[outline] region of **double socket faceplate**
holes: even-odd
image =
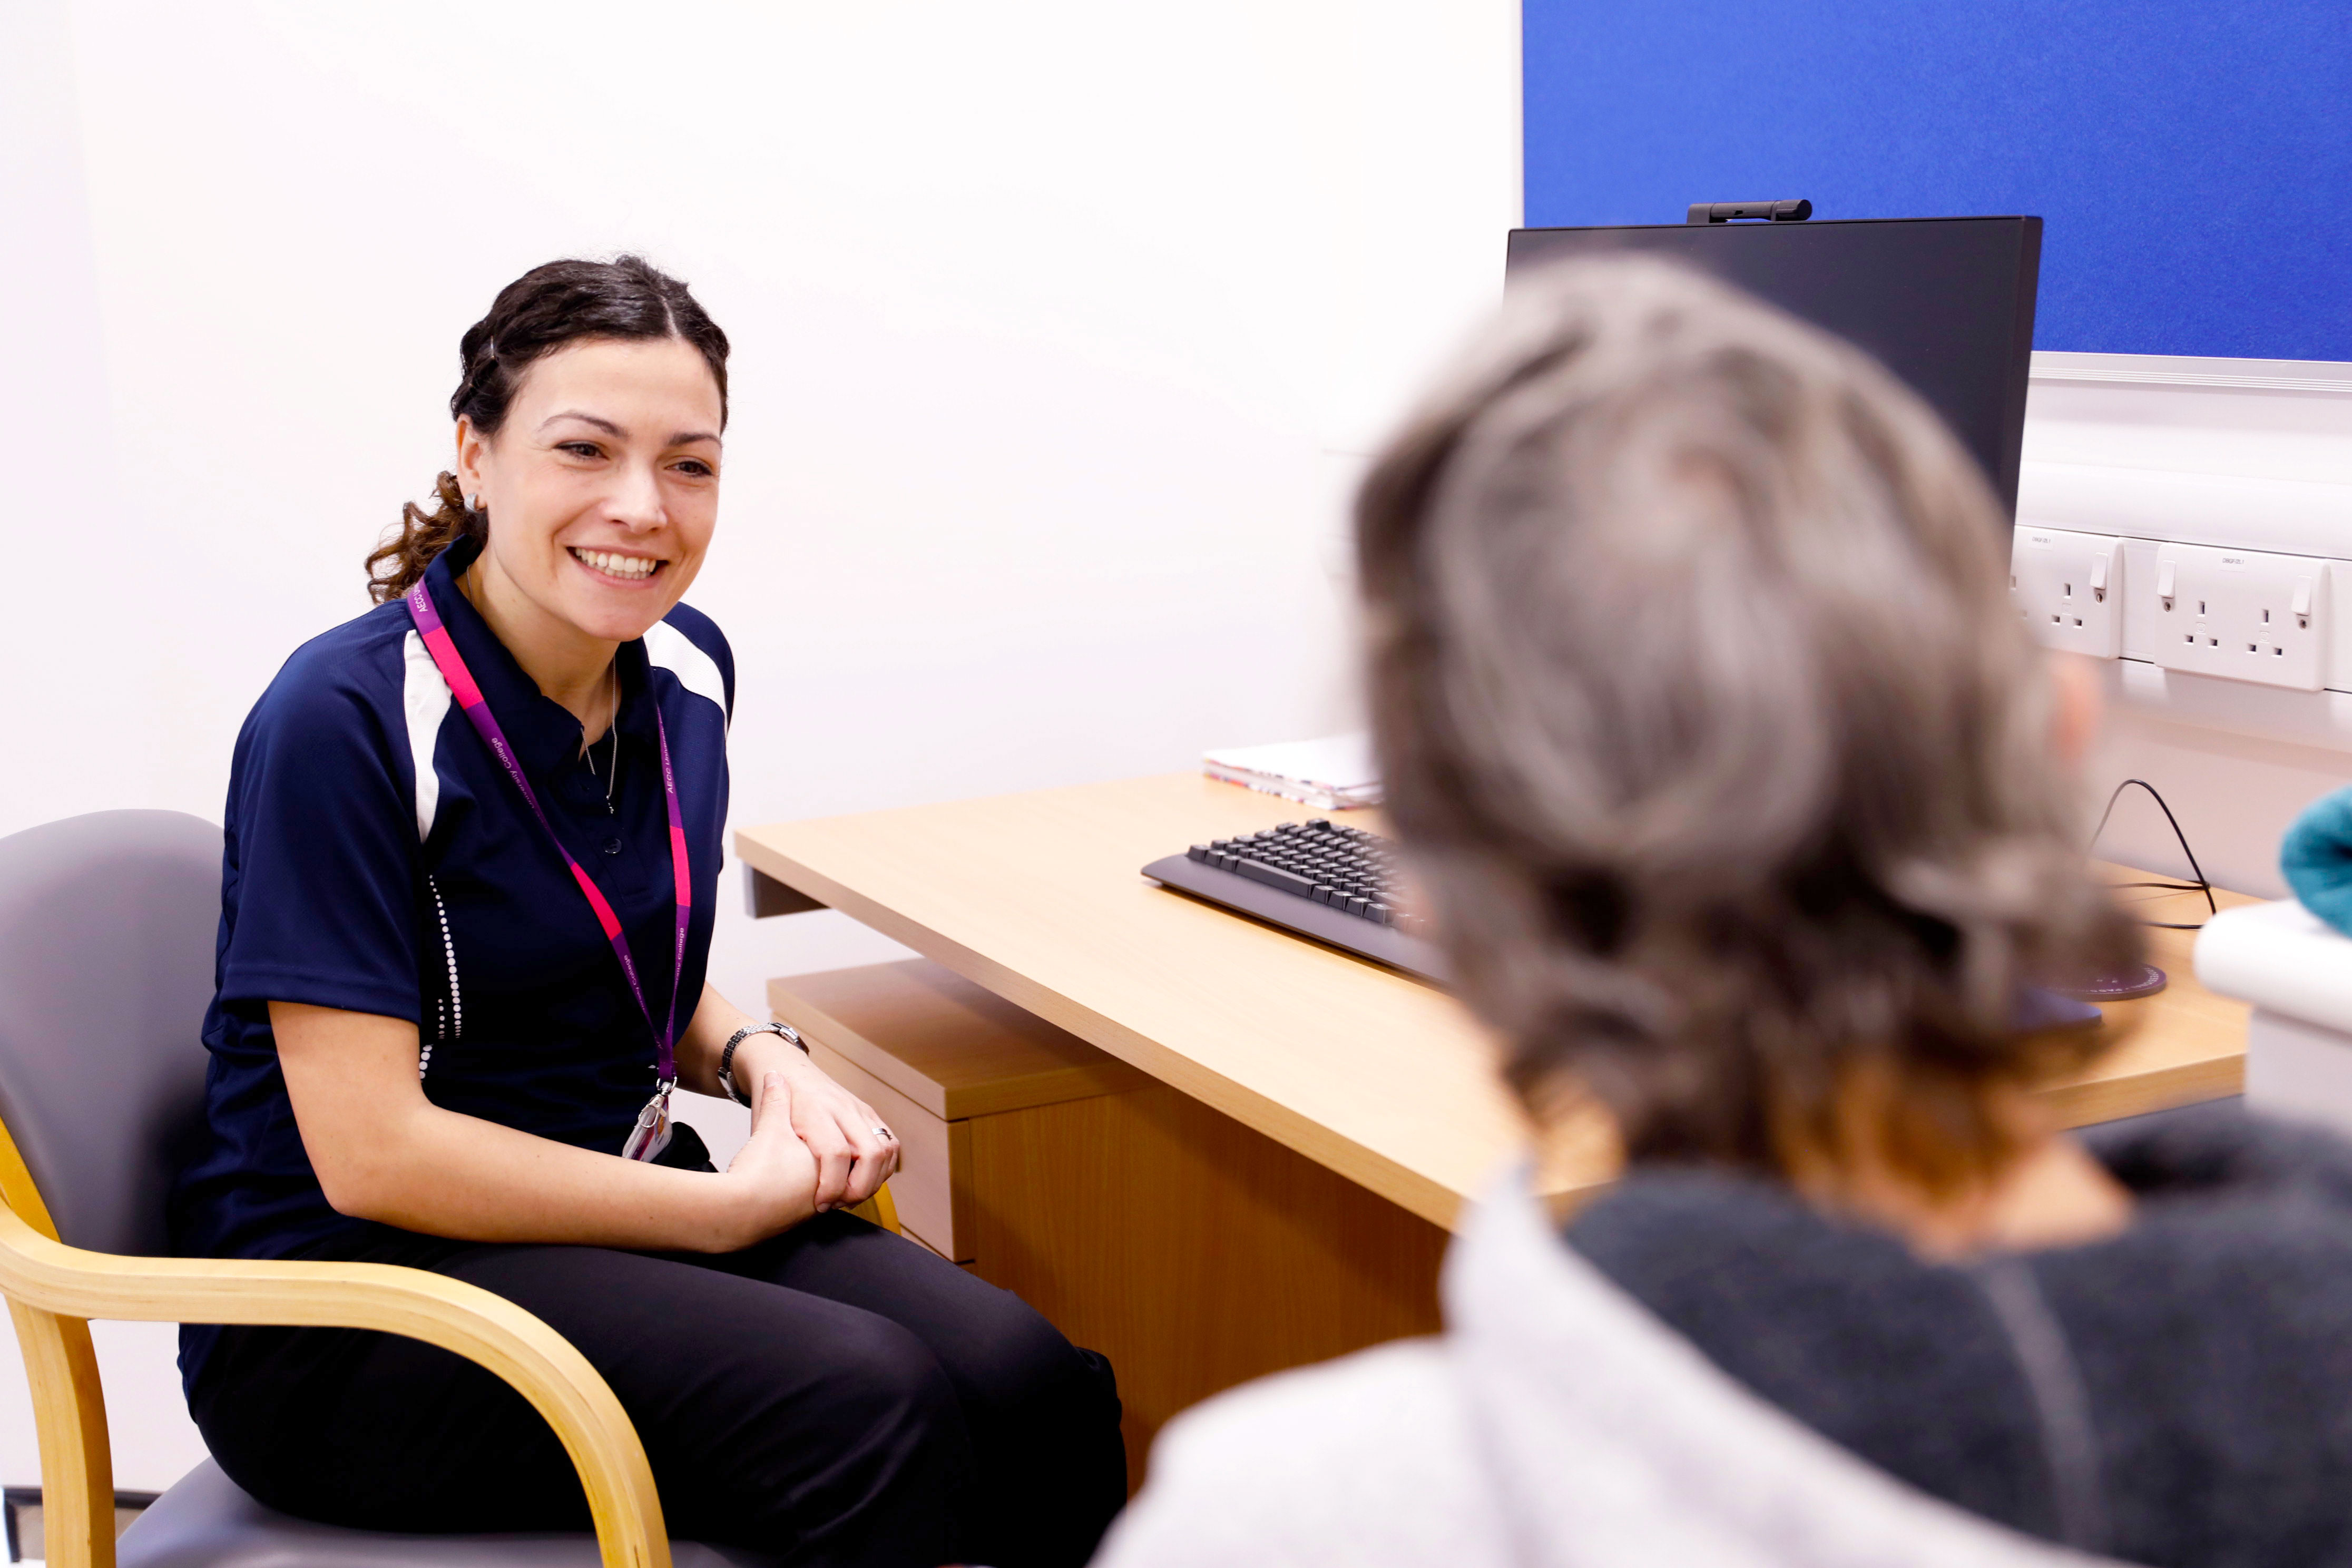
[[[2324,559],[2018,525],[2012,550],[2011,596],[2024,622],[2045,645],[2094,657],[2139,658],[2172,670],[2306,691],[2330,686],[2335,590],[2333,574],[2346,570]]]
[[[2168,542],[2157,551],[2155,661],[2164,668],[2312,691],[2322,689],[2327,667],[2330,563],[2315,558]]]
[[[2029,627],[2047,646],[2101,658],[2119,658],[2123,637],[2121,538],[2021,525],[2015,530],[2011,571],[2012,599]]]

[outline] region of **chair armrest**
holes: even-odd
[[[668,1542],[649,1467],[631,1421],[601,1375],[575,1348],[529,1311],[473,1285],[420,1269],[366,1263],[131,1258],[73,1248],[44,1235],[13,1211],[0,1206],[0,1294],[42,1310],[83,1319],[361,1328],[399,1334],[446,1348],[488,1369],[519,1391],[549,1423],[580,1475],[592,1511],[604,1568],[671,1568]]]

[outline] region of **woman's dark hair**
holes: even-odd
[[[1381,454],[1359,496],[1357,521],[1373,720],[1391,814],[1431,900],[1465,999],[1504,1038],[1507,1079],[1547,1122],[1597,1100],[1633,1159],[1717,1161],[1798,1179],[1876,1155],[1943,1191],[1993,1174],[2014,1144],[2000,1092],[2079,1067],[2105,1039],[2091,1029],[2021,1037],[2013,1023],[2023,986],[2117,968],[2137,953],[2137,933],[2088,872],[2073,784],[2053,752],[2053,682],[2008,598],[2008,521],[1958,444],[1913,394],[1849,345],[1686,269],[1623,257],[1572,263],[1515,289],[1500,317]]]
[[[524,373],[533,362],[567,344],[585,340],[678,339],[699,350],[718,386],[723,426],[727,409],[729,341],[684,284],[637,257],[625,255],[608,262],[565,258],[536,267],[501,289],[488,314],[466,331],[460,344],[461,379],[450,401],[452,418],[466,418],[485,437],[499,433]],[[379,604],[406,594],[437,555],[462,538],[486,535],[487,514],[468,509],[453,472],[443,471],[435,483],[436,506],[429,513],[413,502],[404,504],[397,533],[389,533],[367,560],[371,594]]]

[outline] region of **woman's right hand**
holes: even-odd
[[[792,1091],[782,1074],[772,1070],[762,1076],[748,1140],[727,1166],[726,1179],[735,1190],[739,1217],[744,1230],[736,1248],[752,1245],[811,1218],[814,1212],[819,1167],[814,1155],[794,1130],[792,1114]]]

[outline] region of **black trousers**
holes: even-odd
[[[652,1255],[579,1247],[470,1244],[391,1231],[334,1256],[420,1267],[476,1284],[535,1313],[582,1352],[612,1385],[646,1445],[671,1534],[777,1552],[796,1564],[924,1568],[949,1563],[1070,1568],[1085,1563],[1126,1496],[1118,1404],[1108,1363],[1072,1345],[1026,1305],[908,1241],[837,1212],[737,1255]],[[589,1528],[577,1476],[546,1424],[508,1385],[467,1361],[417,1341],[363,1331],[227,1327],[191,1388],[191,1412],[223,1470],[257,1499],[290,1514],[360,1528],[436,1531]]]

